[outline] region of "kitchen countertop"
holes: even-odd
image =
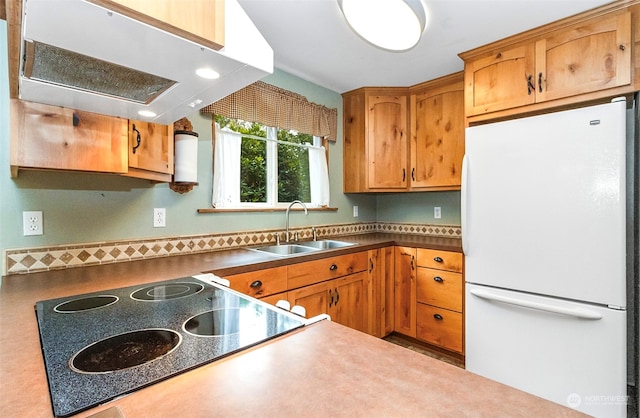
[[[455,367],[328,321],[324,321],[305,329],[185,373],[77,415],[81,418],[117,405],[125,417],[155,416],[193,416],[282,415],[283,411],[303,416],[332,414],[356,416],[374,415],[511,416],[573,416],[576,412],[475,375]],[[239,249],[224,251],[20,275],[5,276],[0,287],[0,365],[0,416],[51,417],[52,412],[34,308],[37,301],[182,277],[206,271],[228,274],[290,263],[292,258],[282,259]],[[366,234],[339,238],[346,241],[357,241],[360,245],[338,251],[332,250],[325,252],[338,254],[366,250],[392,244],[460,251],[459,239],[382,234]],[[320,258],[316,255],[295,257],[300,262]]]

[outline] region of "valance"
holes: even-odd
[[[337,110],[309,102],[304,96],[263,82],[258,81],[203,108],[200,112],[217,114],[229,118],[240,119],[278,128],[295,130],[302,133],[323,137],[330,141],[335,142],[337,137]]]

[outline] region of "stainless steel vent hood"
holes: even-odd
[[[225,46],[217,51],[84,0],[23,0],[22,31],[22,60],[19,81],[19,99],[132,119],[141,119],[163,124],[169,124],[273,72],[273,51],[235,0],[225,0]],[[216,79],[204,79],[195,74],[200,67],[214,70],[221,75]],[[147,112],[156,116],[142,116]]]

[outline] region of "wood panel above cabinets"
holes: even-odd
[[[458,55],[465,61],[465,111],[468,125],[491,119],[502,119],[526,113],[536,113],[573,106],[583,103],[608,101],[612,97],[629,94],[640,88],[640,56],[632,56],[640,41],[640,2],[635,0],[627,2],[615,2],[505,39]]]
[[[454,74],[407,88],[373,87],[360,88],[343,94],[344,121],[343,125],[344,135],[344,179],[343,188],[345,193],[422,191],[439,190],[459,190],[461,180],[461,165],[464,152],[464,113],[463,72]]]

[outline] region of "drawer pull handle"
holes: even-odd
[[[433,317],[437,320],[443,320],[443,319],[442,315],[438,314],[434,314]]]
[[[262,282],[259,280],[255,280],[257,281],[253,281],[250,285],[251,288],[258,288],[262,286]]]
[[[331,289],[329,289],[329,294],[330,298],[329,307],[332,307],[333,306],[334,298],[333,294]]]
[[[340,296],[339,297],[339,293],[337,289],[335,289],[336,300],[335,301],[334,306],[336,306],[338,304]]]
[[[329,268],[330,271],[334,271],[338,269],[338,266],[336,264],[332,264]]]
[[[434,261],[440,263],[444,262],[443,261],[443,259],[441,257],[437,256],[433,258]]]
[[[436,276],[432,279],[435,281],[439,283],[443,283],[444,281],[441,277],[437,276]]]

